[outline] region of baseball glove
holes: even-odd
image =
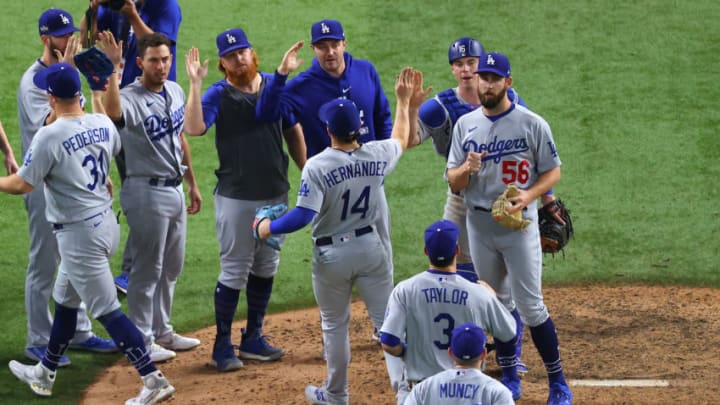
[[[272,248],[279,251],[281,250],[280,239],[278,236],[271,236],[264,240],[261,239],[258,233],[258,228],[261,222],[268,219],[273,220],[279,217],[287,211],[287,206],[284,204],[278,204],[276,205],[268,205],[257,208],[256,213],[252,226],[253,235],[256,240],[263,242]]]
[[[561,200],[555,199],[538,210],[538,221],[541,240],[542,251],[545,253],[556,253],[563,250],[574,234],[572,221],[570,212]],[[565,223],[564,225],[557,221],[556,216],[559,216]]]
[[[493,204],[491,212],[493,217],[498,223],[512,230],[520,230],[525,228],[529,225],[531,221],[526,219],[523,219],[521,210],[510,215],[506,209],[514,204],[507,199],[517,196],[519,194],[519,190],[515,184],[509,184],[507,188],[498,198]]]
[[[78,69],[86,78],[92,90],[104,90],[110,76],[114,71],[114,66],[106,54],[94,46],[74,56],[74,62]]]

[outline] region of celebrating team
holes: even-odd
[[[394,123],[374,65],[345,52],[347,42],[341,22],[322,19],[311,27],[312,66],[285,84],[289,75],[304,62],[297,58],[303,40],[288,49],[274,75],[258,71],[257,56],[243,30],[237,27],[217,34],[218,66],[224,77],[202,93],[202,81],[209,73],[196,48],[189,49],[185,62],[190,84],[188,95],[173,80],[179,9],[175,0],[110,2],[93,0],[83,26],[116,68],[104,89],[92,91],[93,114],[86,114],[73,57],[81,49],[70,14],[53,8],[42,14],[39,27],[45,46],[43,56],[28,72],[18,95],[35,94],[32,105],[18,111],[34,114],[23,134],[23,165],[18,169],[3,132],[0,142],[9,176],[0,178],[0,191],[33,195],[30,237],[53,248],[30,250],[31,263],[42,263],[42,272],[28,267],[28,282],[42,280],[46,304],[59,253],[59,274],[53,291],[55,319],[29,331],[27,356],[39,363],[28,367],[12,360],[9,369],[39,395],[50,395],[57,368],[70,363],[64,352],[69,347],[105,352],[121,349],[139,372],[144,384],[139,396],[126,403],[156,403],[172,396],[175,389],[153,365],[199,345],[201,341],[175,333],[170,323],[175,284],[184,266],[186,215],[199,212],[202,203],[185,135],[203,135],[214,124],[219,165],[214,195],[221,267],[215,292],[216,336],[211,360],[220,372],[243,368],[241,358],[272,362],[287,352],[268,343],[262,328],[285,235],[313,222],[313,290],[320,309],[328,376],[321,386],[308,385],[305,397],[314,404],[348,404],[349,300],[353,284],[359,288],[386,355],[388,377],[400,403],[511,403],[521,397],[521,374],[528,371],[520,359],[523,325],[527,325],[549,376],[549,404],[571,404],[573,398],[563,373],[554,323],[544,304],[541,289],[542,256],[537,228],[536,199],[552,200],[552,186],[560,179],[560,162],[550,128],[543,118],[527,109],[513,89],[509,58],[500,53],[485,52],[477,40],[463,37],[450,45],[449,60],[458,85],[427,101],[421,72],[408,68],[401,70],[394,87],[397,103]],[[392,250],[384,178],[393,171],[403,151],[429,138],[447,162],[448,198],[443,221],[432,224],[425,233],[429,270],[393,288]],[[117,225],[109,211],[113,190],[108,175],[110,159],[119,153],[122,144],[124,160],[120,199],[130,230],[126,252],[128,316],[119,311],[107,260],[117,248]],[[493,220],[488,208],[510,182],[522,189],[509,209],[536,223],[525,231],[506,230]],[[284,207],[288,200],[288,159],[282,142],[301,171],[296,208],[265,221],[255,215],[267,206]],[[486,355],[483,329],[494,337],[502,385],[475,370]],[[236,353],[231,338],[232,323],[241,290],[247,290],[248,318]],[[83,305],[110,332],[112,343],[93,335]],[[172,25],[153,22],[150,10],[164,9],[159,3],[177,10]],[[95,133],[72,150],[85,149],[84,159],[68,151],[68,133]],[[48,308],[27,301],[29,315],[49,317]],[[119,20],[120,32],[102,31],[103,17]],[[419,340],[420,330],[436,330],[429,341]],[[73,192],[87,195],[83,203],[69,197]],[[186,207],[183,180],[187,181],[190,205]],[[434,376],[453,366],[462,372]],[[377,258],[368,257],[367,251],[383,252]]]

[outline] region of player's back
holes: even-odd
[[[499,335],[508,340],[514,337],[515,322],[512,316],[492,294],[489,290],[478,284],[469,282],[458,274],[432,270],[428,270],[400,283],[397,288],[404,299],[407,310],[406,327],[408,349],[405,359],[408,367],[408,378],[415,381],[421,380],[448,368],[452,368],[454,364],[447,352],[449,345],[451,332],[457,326],[466,322],[472,322],[480,326],[488,333],[495,336]]]
[[[313,237],[329,236],[352,231],[375,224],[380,214],[379,208],[384,197],[383,185],[385,176],[393,170],[402,152],[399,143],[394,140],[368,142],[353,151],[347,152],[332,148],[327,148],[321,153],[308,160],[301,182],[298,205],[312,209],[319,213],[315,218],[313,225]],[[319,187],[322,191],[322,201],[310,201],[302,196],[304,187]]]
[[[513,404],[512,393],[498,381],[482,373],[478,368],[460,368],[458,369],[448,369],[437,374],[413,388],[412,398],[415,404],[440,405],[444,404],[463,405],[486,404],[500,405]]]
[[[26,157],[25,165],[30,173],[45,173],[47,210],[48,221],[55,223],[69,223],[79,221],[96,214],[111,206],[112,202],[106,183],[111,159],[120,150],[120,140],[114,124],[106,116],[98,114],[85,114],[79,117],[69,118],[60,117],[53,123],[40,129]]]

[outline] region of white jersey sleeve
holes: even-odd
[[[46,67],[37,60],[26,70],[21,79],[17,95],[18,122],[21,136],[22,146],[22,154],[25,155],[35,134],[44,124],[47,117],[51,112],[51,108],[48,100],[46,91],[37,87],[33,81],[35,74]]]

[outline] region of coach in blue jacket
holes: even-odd
[[[346,98],[352,100],[358,107],[362,121],[360,143],[378,139],[386,139],[390,137],[392,122],[390,107],[381,85],[377,71],[370,61],[353,58],[346,50],[346,41],[344,31],[340,22],[333,20],[321,20],[311,27],[312,46],[315,56],[310,67],[285,85],[287,78],[304,60],[295,58],[304,41],[297,42],[286,54],[273,80],[269,85],[271,90],[262,93],[258,110],[259,118],[266,120],[277,120],[281,113],[293,113],[304,131],[308,159],[331,145],[325,125],[318,116],[319,107],[335,98]]]

